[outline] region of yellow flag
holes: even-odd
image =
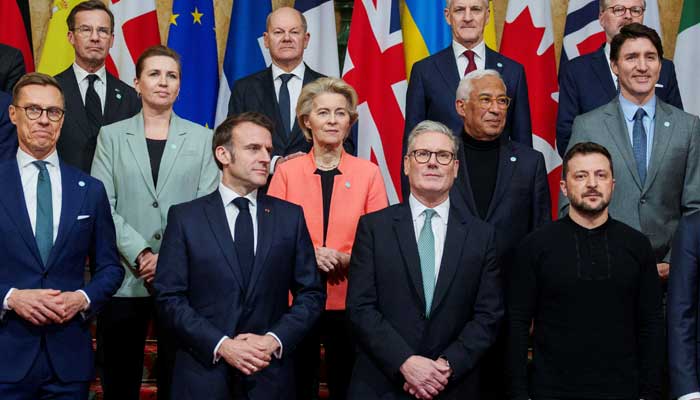
[[[490,16],[484,32],[484,40],[486,45],[493,50],[498,50],[497,43],[495,23],[494,12],[493,0],[490,0],[489,3]]]
[[[41,56],[39,60],[38,71],[52,76],[61,72],[70,66],[74,60],[74,50],[67,37],[68,29],[66,20],[72,8],[84,0],[55,0],[53,3],[52,12]]]

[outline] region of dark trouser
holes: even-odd
[[[492,347],[487,350],[482,359],[480,367],[480,392],[483,400],[501,400],[507,398],[506,392],[505,365],[505,350],[506,340],[505,329],[502,329],[495,342]]]
[[[345,310],[330,310],[323,313],[319,323],[304,339],[296,351],[295,358],[295,367],[297,394],[297,400],[318,399],[320,340],[324,347],[325,353],[326,377],[330,396],[329,400],[344,400],[346,397],[355,357],[354,343],[350,335],[350,330],[346,318]]]
[[[0,399],[7,400],[87,400],[88,396],[89,382],[85,381],[65,383],[60,381],[57,377],[51,364],[49,358],[42,341],[41,349],[36,358],[28,374],[20,381],[16,383],[0,383]]]

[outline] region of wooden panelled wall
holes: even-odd
[[[658,0],[662,22],[664,50],[667,58],[672,58],[675,46],[676,37],[683,0]],[[34,48],[37,62],[40,55],[53,0],[29,0],[31,10]],[[221,28],[217,30],[217,36],[220,58],[220,63],[223,62],[223,53],[227,36],[232,3],[233,0],[215,0],[216,26]],[[563,32],[568,0],[549,0],[551,1],[557,59],[558,60]],[[173,0],[156,0],[161,36],[163,43],[167,43],[168,23]],[[507,4],[508,0],[494,0],[497,35],[500,42]],[[272,0],[273,7],[288,5],[292,6],[295,0]],[[343,1],[347,2],[352,0],[336,0],[336,3]],[[444,0],[424,0],[441,2]],[[700,1],[700,0],[684,0],[688,1]]]

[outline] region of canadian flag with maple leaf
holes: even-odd
[[[556,150],[555,140],[556,134],[556,117],[558,105],[558,85],[550,4],[550,0],[509,0],[500,51],[500,52],[523,65],[527,78],[531,118],[533,133],[533,147],[544,155],[548,175],[553,217],[556,218],[561,172],[561,159]]]

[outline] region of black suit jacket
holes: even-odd
[[[66,108],[65,118],[59,139],[57,143],[57,151],[62,160],[69,164],[78,168],[89,174],[96,146],[98,132],[94,131],[89,125],[85,111],[84,105],[72,65],[55,77],[62,88],[65,96]],[[108,125],[131,117],[141,110],[141,102],[134,89],[112,75],[108,72],[103,124]]]
[[[23,56],[20,50],[10,46],[0,43],[0,91],[11,93],[14,86],[20,77],[24,75],[26,71]]]
[[[17,150],[18,144],[16,129],[15,125],[9,120],[9,107],[12,101],[11,95],[0,91],[0,161],[8,159],[15,158]]]
[[[347,312],[359,350],[353,372],[348,395],[348,399],[412,399],[402,388],[404,381],[399,369],[409,356],[419,355],[435,359],[441,356],[447,358],[453,371],[453,376],[440,399],[465,399],[478,398],[478,367],[482,355],[495,341],[504,310],[495,243],[495,233],[492,227],[460,210],[458,202],[451,202],[444,251],[429,317],[425,316],[425,302],[419,256],[409,203],[399,204],[361,217],[352,252],[347,300]]]

